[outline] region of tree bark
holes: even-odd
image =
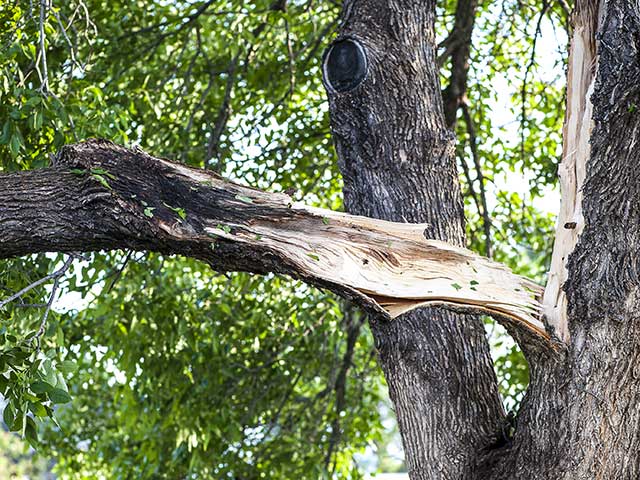
[[[263,192],[226,181],[214,173],[190,168],[151,156],[141,151],[132,151],[104,140],[92,140],[63,148],[54,168],[0,175],[0,258],[40,252],[127,248],[185,255],[203,260],[219,271],[280,272],[330,290],[389,320],[424,304],[443,304],[457,310],[479,311],[493,314],[542,349],[555,348],[538,318],[541,288],[528,280],[513,274],[502,266],[465,249],[425,239],[423,232],[426,225],[394,223],[309,207],[293,202],[288,195]]]
[[[345,208],[351,213],[400,222],[420,222],[430,225],[425,233],[428,237],[462,245],[464,240],[463,210],[455,163],[454,136],[446,129],[436,56],[434,32],[435,1],[372,0],[368,1],[345,1],[339,35],[325,53],[324,78],[329,98],[332,132],[344,181]],[[478,317],[462,316],[436,309],[429,309],[407,314],[390,323],[371,316],[370,323],[396,412],[404,445],[406,462],[411,480],[467,478],[477,452],[495,442],[504,420],[504,414],[490,357],[482,320]],[[348,59],[348,50],[342,46],[351,42],[356,43],[365,55],[364,68],[338,69],[340,53]],[[363,62],[354,56],[351,63]],[[353,82],[344,81],[351,75]]]
[[[570,480],[614,479],[629,480],[640,478],[640,418],[637,407],[640,397],[640,314],[639,264],[640,252],[640,181],[635,173],[640,155],[640,115],[636,106],[640,104],[640,7],[637,2],[610,0],[606,2],[578,1],[574,18],[583,27],[593,26],[589,40],[596,50],[596,63],[587,66],[595,74],[592,87],[581,99],[567,99],[585,102],[579,111],[591,111],[588,128],[583,128],[577,143],[588,144],[581,204],[576,207],[583,217],[582,231],[572,252],[568,252],[567,277],[561,288],[566,295],[566,315],[569,344],[566,357],[540,361],[532,373],[530,386],[518,417],[516,433],[512,443],[486,455],[478,469],[479,478],[502,479],[547,479]],[[575,42],[571,54],[585,55]],[[566,122],[571,121],[569,109]]]

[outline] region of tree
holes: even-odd
[[[569,62],[563,162],[560,168],[564,200],[540,322],[524,281],[461,248],[464,242],[463,205],[455,167],[456,146],[448,128],[457,126],[456,115],[461,110],[476,165],[478,150],[473,118],[465,97],[475,2],[458,2],[452,35],[444,41],[441,61],[451,58],[450,84],[440,93],[434,2],[372,0],[344,3],[338,36],[327,49],[322,65],[329,101],[332,132],[344,181],[345,208],[351,213],[398,222],[421,222],[419,228],[306,209],[292,204],[289,196],[263,193],[225,182],[215,175],[197,171],[103,142],[89,142],[63,148],[51,168],[2,175],[0,256],[9,257],[44,251],[74,251],[122,248],[182,254],[210,262],[215,268],[293,274],[316,285],[326,287],[366,307],[375,344],[397,414],[411,478],[636,478],[640,465],[632,452],[637,433],[632,407],[636,391],[633,332],[636,304],[636,185],[630,170],[637,155],[635,143],[638,61],[635,45],[640,19],[637,7],[625,2],[578,2],[573,17],[573,38]],[[466,311],[488,311],[504,321],[526,354],[533,377],[514,424],[503,410],[481,319],[452,312],[463,306]],[[65,382],[53,369],[53,362],[35,357],[25,345],[7,350],[4,362],[28,366],[3,380],[16,399],[5,418],[33,439],[35,427],[21,401],[44,415],[52,414],[49,402],[67,401]],[[373,254],[358,259],[358,271],[381,277],[371,284],[355,284],[330,262],[332,254],[344,259],[368,246],[387,242],[399,237],[401,260],[417,264],[401,271],[417,285],[423,265],[439,261],[448,272],[435,275],[454,280],[420,296],[397,289],[384,290],[384,277],[401,284]],[[231,87],[224,86],[222,107],[207,135],[206,159],[220,170],[220,132],[227,120]],[[345,361],[335,383],[337,413],[345,403],[344,383],[362,317],[348,318]],[[491,225],[482,176],[478,173],[481,200],[476,203],[483,220],[485,253],[491,254]],[[205,14],[212,2],[205,2],[161,35],[178,35]],[[44,46],[34,58],[44,95],[50,90]],[[24,143],[9,122],[4,139],[10,150],[19,151]],[[50,304],[45,305],[40,329],[26,338],[40,350]],[[232,53],[225,74],[232,79],[248,49]],[[287,96],[292,95],[295,74],[291,42],[287,42],[290,79]],[[329,458],[341,427],[337,416],[331,425]],[[425,300],[446,303],[448,308],[418,309]],[[71,265],[69,260],[53,275],[53,300],[61,273]],[[253,40],[265,31],[267,23],[260,23],[247,33]],[[268,13],[286,11],[286,1],[270,4]],[[41,7],[39,38],[44,43],[44,2]],[[485,285],[500,270],[507,280]],[[175,24],[165,19],[151,30]],[[36,130],[38,113],[29,116]],[[195,26],[198,49],[204,48]],[[497,301],[490,296],[504,286]],[[199,110],[207,94],[195,103]],[[403,314],[390,322],[388,314]],[[544,2],[541,19],[550,7]],[[60,102],[52,93],[47,101]],[[423,236],[449,244],[429,242]]]

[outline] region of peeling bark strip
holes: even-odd
[[[539,286],[468,250],[424,238],[425,225],[393,223],[295,204],[287,194],[268,193],[229,182],[210,172],[194,169],[151,156],[141,151],[132,151],[103,140],[92,140],[63,148],[53,168],[0,176],[0,259],[34,252],[130,248],[184,254],[205,260],[218,270],[243,270],[260,273],[271,271],[289,274],[356,300],[364,307],[391,318],[424,305],[444,304],[457,309],[477,311],[495,315],[541,339],[549,338],[537,318]]]
[[[567,264],[568,276],[562,288],[566,292],[569,341],[566,357],[560,361],[534,362],[530,386],[518,415],[516,435],[508,448],[495,452],[489,470],[482,470],[479,478],[495,480],[545,479],[564,480],[634,480],[640,478],[640,337],[640,176],[637,169],[640,156],[640,54],[640,3],[626,0],[610,0],[599,2],[579,0],[579,11],[596,13],[599,6],[598,32],[591,40],[597,43],[597,59],[591,100],[592,108],[589,156],[583,182],[581,208],[585,225]]]
[[[567,76],[567,107],[563,135],[563,155],[558,174],[560,180],[561,206],[558,218],[551,265],[543,299],[543,311],[545,320],[559,338],[565,342],[569,339],[567,308],[567,301],[563,286],[568,277],[566,265],[569,255],[573,252],[584,227],[584,221],[582,211],[582,187],[584,182],[587,162],[590,156],[590,137],[593,126],[591,97],[594,90],[596,63],[596,48],[595,39],[598,26],[598,2],[578,2],[573,17],[574,32],[571,43]]]

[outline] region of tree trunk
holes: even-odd
[[[532,384],[508,461],[496,467],[494,478],[615,479],[640,479],[640,417],[637,407],[640,396],[640,349],[637,337],[640,329],[640,287],[638,278],[640,251],[640,181],[636,173],[640,156],[640,113],[636,110],[640,102],[640,5],[636,2],[610,0],[606,2],[578,2],[576,20],[593,24],[591,42],[596,52],[595,76],[592,89],[582,101],[591,103],[592,112],[590,136],[580,139],[590,145],[582,193],[582,211],[584,227],[567,265],[568,276],[563,288],[566,293],[569,347],[566,357],[562,362],[553,362],[533,375]],[[516,475],[507,469],[526,464],[528,472],[515,469]]]
[[[409,313],[391,322],[370,319],[401,430],[410,479],[640,479],[640,416],[635,409],[640,396],[640,349],[635,337],[640,325],[640,181],[635,173],[640,155],[640,83],[640,7],[637,3],[614,0],[599,5],[595,2],[579,1],[574,18],[579,36],[572,49],[565,150],[572,145],[585,154],[583,167],[579,158],[571,168],[573,194],[562,191],[572,214],[585,215],[575,242],[556,246],[560,266],[566,269],[565,281],[550,286],[549,298],[567,297],[551,305],[550,327],[558,328],[568,347],[561,356],[526,350],[531,370],[531,384],[518,416],[515,437],[496,442],[495,433],[505,426],[481,322],[432,309]],[[462,211],[453,158],[452,140],[444,126],[433,35],[434,2],[375,0],[345,3],[340,35],[326,53],[324,72],[336,145],[344,181],[345,205],[350,212],[372,217],[431,224],[431,237],[462,243]],[[341,73],[336,55],[349,59],[345,44],[357,42],[367,67]],[[588,89],[571,88],[584,80]],[[558,228],[575,229],[572,221]]]
[[[429,237],[462,245],[464,241],[463,210],[455,162],[454,137],[445,126],[434,35],[435,2],[418,0],[345,1],[339,36],[325,52],[324,78],[329,97],[332,130],[344,182],[344,203],[350,213],[400,222],[421,222],[430,225],[424,234]],[[406,463],[412,479],[467,478],[469,468],[478,451],[495,441],[504,419],[504,413],[498,391],[482,320],[477,317],[462,316],[436,309],[424,309],[388,322],[371,316],[370,323],[397,416],[405,450]]]

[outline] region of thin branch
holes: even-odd
[[[290,28],[289,27],[289,23],[285,17],[284,22],[286,34],[286,43],[289,62],[289,96],[291,97],[295,89],[295,56],[293,50]]]
[[[478,4],[477,0],[458,0],[456,7],[454,26],[449,37],[445,41],[445,51],[442,55],[451,56],[451,73],[449,82],[443,93],[443,99],[445,119],[448,127],[454,129],[456,124],[457,112],[466,95],[472,35],[475,22],[475,17]],[[446,58],[439,59],[443,65]]]
[[[120,279],[124,270],[128,264],[129,261],[134,251],[129,250],[125,258],[120,267],[116,272],[109,286],[106,291],[107,294],[112,291],[115,285]]]
[[[557,1],[564,13],[566,18],[570,18],[571,14],[571,8],[568,3],[564,0],[557,0]]]
[[[210,129],[210,136],[207,145],[207,150],[205,160],[205,167],[209,167],[212,158],[217,154],[220,140],[227,124],[229,118],[231,97],[236,79],[237,65],[240,54],[239,52],[232,60],[228,69],[223,100],[220,106],[212,129]],[[213,170],[219,173],[222,169],[222,164],[219,158]]]
[[[492,222],[488,211],[486,190],[485,183],[485,179],[479,157],[477,145],[477,141],[474,123],[469,111],[468,105],[464,102],[461,105],[467,131],[469,135],[471,151],[480,191],[480,197],[482,205],[481,216],[482,214],[485,239],[485,254],[488,258],[492,258],[491,226]]]
[[[466,181],[467,181],[468,193],[471,197],[476,207],[477,212],[481,217],[482,209],[480,200],[474,186],[474,179],[472,179],[469,167],[463,151],[458,154],[458,156]],[[467,239],[467,245],[473,245],[477,236],[477,231],[471,222],[467,222],[466,226],[471,234]]]
[[[532,48],[529,61],[526,67],[523,82],[521,89],[521,110],[520,133],[520,150],[521,160],[524,161],[525,153],[525,125],[527,116],[526,107],[528,77],[535,63],[537,41],[541,33],[541,23],[549,7],[548,0],[543,0],[542,8],[538,16],[537,22],[532,44]]]
[[[41,81],[40,91],[45,95],[49,90],[48,69],[47,62],[47,58],[45,42],[46,41],[45,30],[45,22],[49,8],[48,0],[41,0],[40,3],[39,26],[39,47],[38,58],[41,62],[35,62],[41,64],[41,68],[36,67],[38,73]]]
[[[335,404],[335,415],[331,426],[332,430],[325,459],[325,468],[328,470],[332,459],[334,450],[336,449],[342,435],[340,423],[340,415],[346,405],[346,392],[347,374],[353,362],[353,356],[355,349],[355,345],[360,333],[365,317],[364,315],[357,315],[353,306],[349,305],[343,308],[343,312],[347,334],[347,343],[341,366],[334,385],[336,399]],[[334,461],[331,476],[333,476],[336,465]]]
[[[63,266],[62,268],[54,272],[43,277],[27,286],[5,299],[0,301],[0,309],[4,308],[5,306],[13,301],[18,299],[33,289],[53,279],[58,278],[65,273],[68,267]]]
[[[60,278],[63,276],[70,267],[75,257],[71,254],[60,269],[54,273],[53,279],[54,281],[49,299],[46,305],[46,308],[41,320],[39,328],[34,338],[36,345],[36,350],[39,351],[41,344],[41,339],[45,332],[47,320],[58,291]]]

